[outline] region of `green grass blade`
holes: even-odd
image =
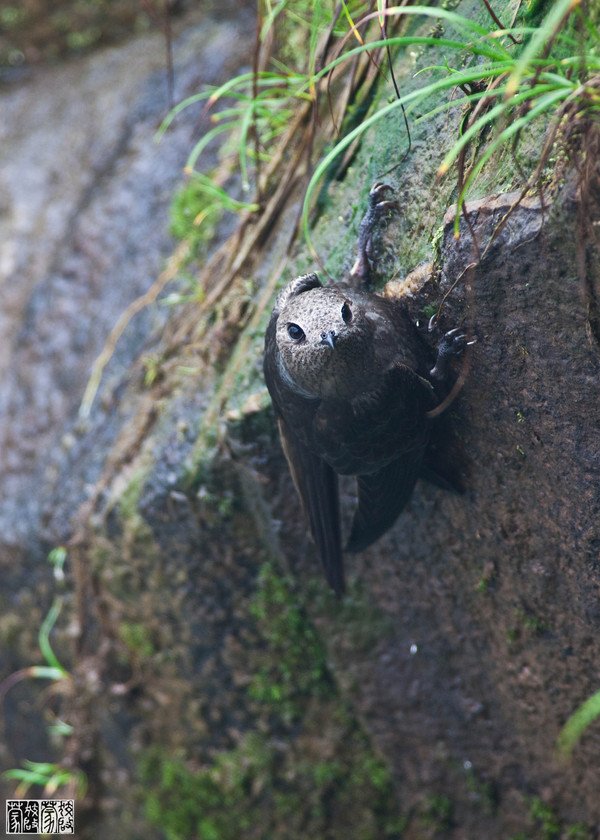
[[[48,679],[56,681],[63,679],[69,674],[61,667],[60,668],[45,666],[30,666],[27,670],[27,676],[40,679]]]
[[[457,208],[454,227],[454,233],[458,237],[460,222],[460,215],[467,193],[476,177],[484,166],[496,151],[516,134],[532,122],[539,116],[547,112],[554,105],[571,94],[571,89],[554,91],[541,97],[537,105],[526,115],[516,120],[500,133],[488,146],[484,152],[474,165],[465,182],[457,201]]]
[[[591,44],[592,43],[600,44],[600,31],[588,15],[582,15],[584,25],[586,28],[590,37]]]
[[[583,702],[579,707],[568,719],[564,725],[558,737],[557,746],[559,752],[564,756],[569,756],[587,728],[600,716],[600,690]]]
[[[230,196],[225,190],[217,185],[207,176],[200,173],[194,172],[193,176],[196,181],[209,198],[220,205],[224,209],[232,212],[247,211],[253,212],[259,209],[258,204],[239,201]]]
[[[492,90],[479,91],[457,99],[450,99],[437,106],[431,110],[414,118],[413,123],[417,125],[433,118],[439,114],[452,109],[474,104],[481,99],[487,97],[491,99],[499,99],[504,97],[505,87],[500,85]],[[551,90],[556,89],[556,84],[541,84],[532,89],[539,93]],[[411,113],[418,103],[414,103],[407,109],[407,114]],[[507,107],[511,107],[511,103],[506,103]],[[565,78],[561,77],[561,81],[565,82]],[[540,80],[544,78],[542,73]]]
[[[309,74],[313,76],[316,63],[316,57],[319,36],[323,26],[324,17],[323,12],[323,4],[319,2],[312,4],[312,12],[310,18],[309,53],[309,63],[308,61]]]
[[[467,129],[447,153],[438,170],[438,176],[446,173],[457,158],[461,151],[481,130],[488,123],[496,121],[503,113],[511,110],[516,106],[527,100],[533,100],[545,93],[556,90],[556,84],[542,84],[526,90],[514,96],[509,100],[504,99],[484,114]],[[575,88],[572,84],[567,82],[565,86],[565,96]]]
[[[242,189],[247,192],[250,188],[248,172],[248,154],[247,149],[248,137],[254,114],[254,104],[251,103],[242,118],[240,126],[240,136],[238,146],[238,150],[240,166],[240,172],[242,183]]]
[[[202,91],[183,100],[171,109],[160,125],[155,135],[155,140],[159,141],[165,133],[177,115],[186,108],[200,101],[207,99],[210,94],[209,91]]]
[[[50,643],[49,636],[57,620],[62,608],[63,602],[62,597],[57,596],[54,601],[40,628],[38,635],[38,641],[41,653],[50,667],[61,672],[63,676],[67,676],[68,672],[60,663],[53,650]]]
[[[327,75],[337,66],[358,54],[387,46],[426,46],[445,47],[459,51],[465,50],[467,46],[463,41],[425,36],[394,36],[388,38],[376,40],[353,48],[339,56],[317,72],[311,81],[315,83],[320,79]],[[488,58],[493,61],[505,61],[508,66],[514,66],[514,62],[505,53],[501,52],[486,44],[469,44],[468,48],[472,54]],[[298,92],[302,91],[310,85],[308,81],[299,87]]]
[[[474,104],[481,99],[487,96],[491,99],[496,99],[502,97],[504,93],[504,87],[500,86],[492,91],[481,91],[456,99],[449,99],[429,111],[414,118],[413,122],[414,126],[433,118],[439,114],[452,109]],[[417,106],[413,102],[412,109]],[[409,108],[406,112],[409,113]]]
[[[261,28],[260,37],[261,43],[264,43],[266,37],[270,30],[273,26],[277,18],[285,9],[288,4],[288,0],[281,0],[273,9],[269,3],[269,7]]]
[[[255,81],[254,72],[250,71],[232,78],[218,87],[203,93],[208,93],[207,98],[216,101],[226,95],[228,95],[238,87],[242,90],[247,87],[251,91],[255,83],[260,87],[279,85],[285,87],[291,79],[278,73],[274,73],[269,71],[261,71]]]
[[[458,85],[500,74],[505,72],[505,66],[496,67],[488,65],[483,65],[474,69],[453,75],[449,78],[439,80],[415,91],[410,92],[388,104],[370,116],[338,142],[332,150],[323,158],[315,169],[306,190],[303,207],[301,224],[304,237],[309,247],[314,251],[309,228],[309,217],[311,200],[317,184],[332,163],[355,139],[363,134],[373,125],[397,109],[419,99],[424,99],[438,91],[450,89]]]
[[[203,151],[210,142],[218,135],[231,130],[231,123],[219,123],[203,135],[203,137],[196,143],[187,159],[185,169],[190,171],[194,169],[197,161]]]
[[[347,21],[349,25],[350,29],[354,34],[355,39],[360,43],[364,42],[358,30],[345,1],[346,0],[342,0],[342,10]]]
[[[216,101],[225,96],[231,96],[238,98],[246,88],[249,92],[253,89],[254,77],[252,71],[239,75],[229,80],[218,87],[210,87],[181,101],[167,115],[156,132],[155,139],[160,140],[177,115],[186,108],[201,101],[208,100]],[[287,76],[262,70],[256,82],[259,87],[270,87],[279,85],[286,90],[290,85],[298,84],[304,77]]]
[[[523,50],[509,79],[505,96],[510,97],[517,91],[522,79],[527,74],[527,69],[532,59],[536,57],[553,35],[567,14],[579,4],[580,0],[556,0],[550,12],[532,36],[529,42]]]
[[[458,29],[467,31],[480,36],[489,36],[490,30],[486,27],[472,20],[454,12],[440,7],[418,6],[394,6],[387,9],[387,16],[404,15],[419,16],[439,18],[445,20],[453,25]]]

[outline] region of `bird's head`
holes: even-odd
[[[371,325],[358,302],[353,301],[351,290],[336,286],[322,287],[317,278],[317,284],[282,299],[276,329],[276,339],[282,371],[293,387],[309,396],[348,396],[360,380],[370,348]]]

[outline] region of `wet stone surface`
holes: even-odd
[[[58,447],[74,418],[93,362],[117,319],[131,301],[147,290],[156,278],[174,245],[168,231],[169,204],[194,138],[204,129],[196,109],[185,111],[159,145],[153,136],[168,110],[164,47],[160,35],[150,35],[61,66],[39,69],[24,84],[1,91],[4,118],[0,130],[0,347],[0,530],[5,546],[24,547],[37,541],[39,485],[44,479],[44,465]],[[238,48],[232,52],[230,44],[239,40],[247,21],[243,13],[234,19],[200,20],[175,41],[175,101],[208,84],[229,77],[245,58]],[[134,319],[117,347],[106,375],[115,382],[150,335],[169,316],[166,308],[153,306]],[[214,164],[214,152],[205,158],[207,168]]]

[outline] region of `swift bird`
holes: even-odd
[[[387,299],[368,290],[372,259],[371,248],[373,226],[393,203],[385,198],[390,187],[377,183],[370,192],[370,206],[359,233],[359,255],[348,282],[323,286],[316,274],[307,274],[289,282],[277,298],[265,337],[264,375],[276,412],[283,448],[330,586],[339,595],[345,590],[337,475],[356,475],[358,486],[358,503],[345,551],[361,552],[390,528],[408,501],[420,474],[447,487],[449,482],[424,463],[432,424],[426,415],[447,393],[448,359],[463,352],[468,337],[457,328],[443,336],[435,364],[432,368],[429,352],[409,316],[402,299]]]

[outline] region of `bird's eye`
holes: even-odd
[[[347,300],[343,305],[341,311],[342,318],[345,323],[348,324],[352,321],[353,315],[350,305]]]
[[[288,334],[292,340],[297,341],[302,340],[305,336],[305,334],[301,327],[294,323],[290,323],[287,327]]]

